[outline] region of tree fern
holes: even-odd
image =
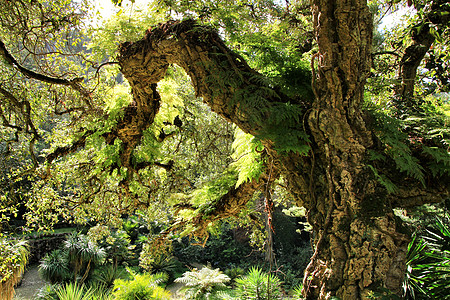
[[[229,282],[230,278],[218,269],[212,269],[208,267],[204,267],[200,270],[194,269],[191,271],[185,272],[182,277],[176,279],[175,282],[183,283],[186,286],[180,291],[184,292],[185,299],[207,300],[218,299],[219,291],[223,291],[227,289],[225,283]]]

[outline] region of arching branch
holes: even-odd
[[[169,65],[174,64],[180,65],[190,76],[197,95],[202,97],[212,110],[228,120],[236,124],[245,131],[256,135],[263,129],[264,123],[270,116],[271,108],[275,105],[290,103],[300,104],[298,100],[289,98],[274,87],[267,84],[262,75],[251,69],[242,57],[228,49],[215,30],[198,24],[192,20],[187,20],[182,22],[170,22],[158,26],[148,31],[146,37],[134,43],[125,43],[121,45],[118,59],[122,72],[132,86],[136,102],[139,102],[138,92],[146,90],[149,84],[159,82],[164,76]]]

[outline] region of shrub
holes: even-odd
[[[163,300],[170,299],[170,293],[163,288],[157,285],[167,280],[167,275],[161,273],[157,274],[136,274],[132,273],[133,279],[131,280],[125,280],[119,279],[115,281],[114,288],[113,296],[115,300]]]
[[[20,281],[26,265],[28,261],[29,252],[28,245],[25,241],[9,240],[0,236],[0,299],[12,299],[14,292],[14,286]]]

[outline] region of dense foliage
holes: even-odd
[[[348,234],[360,231],[371,246],[386,240],[381,218],[385,217],[397,225],[401,223],[392,209],[408,214],[414,207],[448,198],[450,162],[449,2],[441,0],[367,1],[375,21],[372,51],[353,67],[369,70],[355,87],[352,82],[355,75],[336,70],[346,64],[328,68],[322,37],[318,11],[329,6],[307,1],[147,1],[146,5],[118,0],[115,15],[102,20],[89,0],[77,1],[18,0],[0,2],[0,119],[0,230],[7,233],[51,229],[62,221],[87,226],[87,235],[72,235],[61,249],[48,253],[40,265],[44,278],[52,283],[73,282],[53,291],[67,294],[92,277],[111,288],[121,263],[138,264],[150,272],[165,270],[172,281],[178,267],[170,252],[210,261],[218,252],[231,268],[239,264],[246,246],[227,235],[230,225],[243,229],[251,242],[265,249],[272,267],[273,255],[286,266],[282,270],[288,288],[298,286],[309,255],[314,255],[306,272],[314,273],[311,268],[331,269],[317,262],[335,262],[333,243],[341,245],[348,253],[342,256],[353,260]],[[420,239],[417,232],[409,248],[408,292],[442,296],[449,288],[438,280],[446,277],[447,248],[438,245],[439,233],[448,238],[445,221],[439,220]],[[313,252],[294,233],[284,240],[276,234],[298,230],[297,222],[286,221],[279,213],[283,208],[297,210],[302,206],[313,231]],[[147,297],[168,297],[157,285],[145,286],[146,275],[134,274],[132,282],[118,281],[117,298],[129,299],[135,293]],[[259,297],[259,279],[279,285],[278,280],[255,269],[237,283],[256,281],[251,295],[239,288],[244,297]],[[10,276],[12,264],[26,261],[22,256],[0,255],[2,283]],[[400,224],[394,229],[398,251],[409,241]],[[407,9],[411,12],[392,24],[383,23],[384,16]],[[200,254],[184,243],[192,240],[211,247]],[[188,49],[186,58],[168,50],[181,44]],[[424,276],[424,266],[439,268],[438,277]],[[332,295],[344,285],[344,279],[335,279]],[[333,49],[350,47],[354,39],[347,39],[348,45],[339,40]],[[14,246],[2,238],[2,253]],[[372,287],[372,279],[364,279],[362,290]],[[359,93],[365,97],[360,104],[352,101]],[[137,68],[131,61],[137,56],[141,60]],[[339,103],[333,91],[346,98]],[[319,257],[325,247],[331,254]],[[196,285],[193,294],[206,288]],[[324,77],[328,80],[327,87],[320,86]],[[278,298],[281,289],[269,293]],[[209,235],[219,237],[208,244]],[[365,263],[345,262],[353,267]],[[15,225],[18,219],[24,222],[20,228]],[[333,119],[337,111],[344,117]],[[328,239],[332,232],[340,237]]]

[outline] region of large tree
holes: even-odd
[[[3,124],[18,141],[22,133],[28,133],[33,172],[37,170],[43,181],[39,186],[42,192],[50,193],[49,185],[61,184],[62,180],[52,181],[61,166],[70,165],[89,175],[72,182],[74,188],[89,196],[77,196],[74,191],[65,200],[72,204],[67,207],[96,206],[101,213],[106,205],[127,213],[132,208],[152,205],[151,187],[144,189],[149,170],[158,168],[170,173],[177,168],[177,162],[155,160],[154,149],[170,135],[168,129],[186,125],[175,117],[157,120],[163,105],[158,84],[167,76],[171,65],[178,65],[189,75],[196,94],[217,114],[258,139],[261,146],[251,144],[261,156],[255,162],[260,170],[236,184],[237,177],[231,169],[222,176],[233,184],[220,182],[209,189],[217,192],[218,197],[206,205],[182,202],[176,209],[195,210],[195,214],[176,225],[189,225],[195,234],[205,234],[209,223],[239,213],[257,190],[265,191],[266,203],[270,213],[270,195],[266,188],[282,174],[297,205],[307,208],[307,217],[314,230],[314,253],[305,272],[303,291],[306,299],[327,299],[334,296],[344,299],[363,299],[374,291],[386,289],[399,294],[406,267],[406,254],[409,236],[392,210],[441,201],[448,197],[449,159],[445,139],[427,136],[414,128],[403,126],[410,116],[426,118],[428,111],[413,89],[419,65],[434,42],[433,28],[440,34],[447,31],[449,6],[445,1],[434,1],[427,5],[414,2],[422,18],[413,31],[411,44],[400,56],[397,80],[394,85],[390,111],[383,113],[364,104],[365,84],[371,73],[373,53],[373,18],[365,0],[314,1],[309,5],[299,2],[278,6],[269,1],[259,1],[254,4],[235,2],[161,2],[177,16],[188,14],[201,20],[170,21],[151,26],[140,40],[122,41],[116,63],[131,86],[133,101],[123,103],[114,109],[102,110],[101,93],[93,94],[79,76],[56,76],[47,68],[31,70],[27,55],[20,62],[10,48],[18,47],[17,53],[40,54],[25,47],[29,43],[36,44],[29,33],[49,27],[56,31],[74,16],[53,11],[59,18],[49,18],[45,13],[50,6],[20,1],[21,5],[36,7],[40,18],[30,30],[28,18],[22,16],[24,41],[18,46],[12,40],[0,43],[3,67],[29,79],[49,84],[54,95],[54,113],[70,117],[59,122],[69,122],[76,133],[71,142],[56,140],[45,158],[46,168],[38,169],[39,161],[34,155],[34,144],[41,138],[29,100],[19,100],[12,81],[1,84]],[[316,46],[311,59],[312,80],[292,67],[277,71],[281,80],[268,80],[267,75],[283,63],[251,62],[252,57],[264,57],[264,52],[284,51],[282,42],[277,47],[261,47],[264,38],[263,23],[284,19],[289,26],[279,30],[281,36],[286,38],[302,24],[300,16],[305,20],[312,16],[311,31],[305,26],[305,34],[294,35],[300,42],[295,48],[307,51]],[[236,24],[254,26],[253,47],[241,49],[232,41],[239,41],[240,35]],[[243,10],[250,18],[266,17],[261,21],[236,20],[230,17]],[[71,158],[52,170],[52,163],[75,153]],[[61,102],[66,91],[73,93],[69,102]],[[21,117],[12,121],[3,111]],[[48,43],[40,55],[50,55]],[[222,29],[220,35],[214,26],[204,24],[209,21]],[[445,72],[441,74],[435,81],[445,82]],[[445,126],[436,116],[434,126]],[[68,128],[58,125],[56,130],[69,132]],[[101,66],[93,64],[97,78]],[[7,9],[20,12],[21,6]],[[103,152],[95,153],[93,148],[101,148]],[[285,51],[286,58],[295,52]],[[87,129],[86,124],[98,124]],[[53,191],[51,199],[58,197]]]

